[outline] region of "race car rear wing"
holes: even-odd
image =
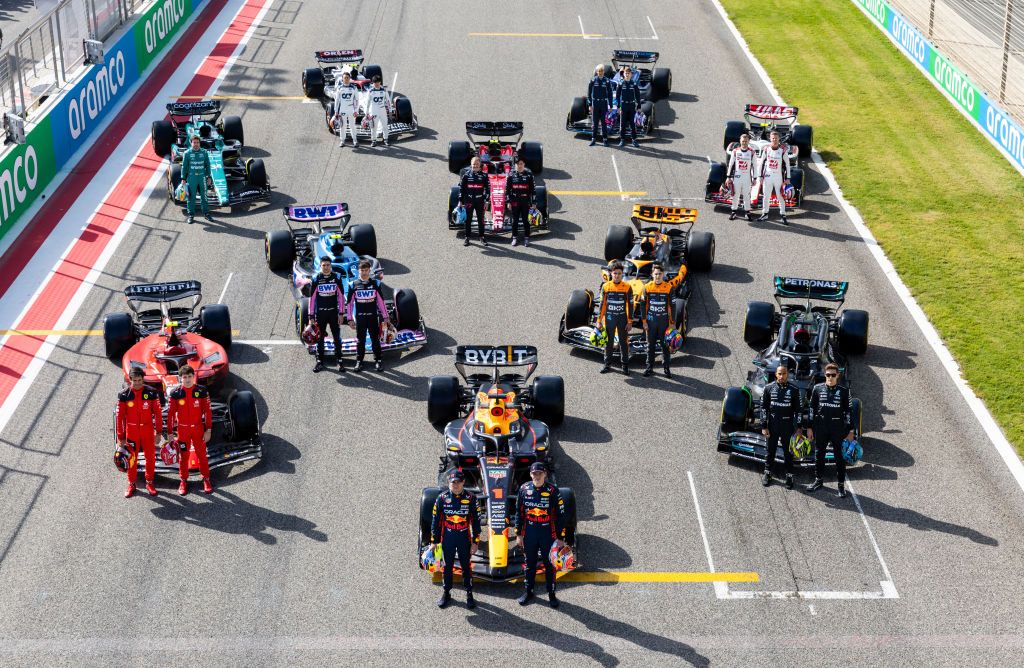
[[[168,103],[166,108],[170,116],[182,116],[203,115],[219,113],[221,109],[221,103],[217,100],[201,100],[197,101]]]
[[[304,205],[295,205],[282,208],[285,219],[293,222],[321,222],[347,219],[351,215],[347,203],[334,203],[332,204]]]
[[[314,57],[318,63],[360,63],[363,59],[363,52],[359,49],[353,49],[351,50],[327,50],[314,52]]]
[[[771,105],[747,104],[745,108],[745,113],[751,117],[766,120],[775,120],[796,119],[798,112],[798,107]]]
[[[612,60],[615,65],[624,64],[633,64],[637,63],[646,64],[655,64],[659,58],[659,52],[652,52],[628,50],[614,50],[612,54]]]
[[[124,294],[126,299],[136,302],[145,303],[165,303],[192,297],[201,297],[201,285],[199,281],[190,280],[186,281],[130,285],[124,288]]]
[[[471,139],[475,136],[482,136],[491,138],[506,137],[517,135],[521,136],[524,132],[524,122],[512,122],[504,121],[500,122],[486,121],[478,121],[476,122],[466,122],[466,132]]]
[[[493,368],[495,380],[499,378],[498,369],[512,367],[527,367],[526,373],[522,376],[516,376],[517,380],[525,381],[536,369],[538,358],[537,349],[533,346],[513,345],[497,346],[475,345],[459,345],[456,350],[455,366],[459,373],[466,379],[471,378],[466,372],[466,367],[473,368],[487,367]]]
[[[842,281],[796,278],[775,276],[774,281],[776,298],[796,298],[821,301],[838,302],[843,302],[848,288],[848,282]]]
[[[698,211],[694,209],[671,206],[666,206],[650,204],[634,204],[631,217],[635,223],[652,223],[662,225],[671,225],[694,224],[698,216]]]

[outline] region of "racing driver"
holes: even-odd
[[[630,285],[623,281],[623,265],[617,260],[609,264],[611,279],[602,285],[602,298],[598,324],[604,327],[606,335],[604,358],[604,364],[599,373],[605,374],[610,371],[613,352],[614,336],[618,332],[620,355],[623,373],[628,376],[629,372],[628,364],[630,348],[629,343],[629,332],[631,328],[633,294]]]
[[[356,350],[357,360],[353,370],[357,372],[361,371],[365,354],[367,333],[369,335],[375,363],[375,370],[379,372],[383,370],[381,343],[381,328],[389,325],[388,315],[378,282],[370,277],[371,263],[364,259],[359,261],[359,279],[350,285],[346,308],[349,322],[354,324],[356,332]]]
[[[168,394],[168,428],[174,440],[182,445],[179,460],[179,471],[180,477],[179,494],[187,495],[189,470],[189,445],[193,449],[198,460],[202,476],[204,493],[209,494],[213,492],[207,456],[206,446],[212,435],[212,413],[209,392],[205,387],[196,385],[195,370],[190,366],[184,365],[179,372],[180,385],[174,387]]]
[[[128,498],[134,495],[138,470],[135,464],[140,446],[145,456],[145,470],[146,490],[149,495],[156,496],[157,491],[154,485],[156,450],[155,451],[156,436],[163,430],[163,423],[159,393],[144,387],[144,369],[134,365],[129,372],[130,386],[119,393],[115,419],[116,438],[119,446],[130,448],[135,456],[130,458],[132,463],[127,470],[128,484],[124,496]]]
[[[642,310],[641,317],[647,340],[647,362],[643,374],[646,378],[652,375],[656,348],[659,344],[662,350],[663,369],[666,377],[671,378],[670,364],[671,360],[671,352],[666,337],[666,332],[674,327],[671,299],[672,291],[682,282],[686,275],[686,266],[681,266],[678,274],[669,281],[664,281],[664,267],[659,261],[652,264],[652,281],[646,284],[643,291],[641,305]]]
[[[531,480],[520,487],[518,494],[516,521],[516,544],[525,551],[525,591],[517,601],[521,605],[526,605],[533,597],[538,561],[538,557],[543,558],[549,602],[552,608],[560,606],[555,591],[555,568],[548,558],[551,548],[562,531],[564,504],[557,487],[547,481],[547,466],[542,462],[534,462],[530,467]]]
[[[470,610],[476,606],[472,591],[471,557],[477,550],[480,533],[480,523],[475,496],[471,493],[464,491],[465,474],[457,468],[448,472],[449,489],[443,492],[437,497],[433,510],[431,528],[431,550],[439,543],[442,547],[444,563],[443,578],[443,594],[437,602],[438,607],[445,608],[451,600],[450,592],[453,586],[454,563],[457,553],[467,593],[466,605]]]

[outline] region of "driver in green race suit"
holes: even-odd
[[[187,198],[186,205],[189,225],[194,222],[195,208],[195,198],[198,190],[201,200],[201,209],[206,220],[213,222],[209,212],[207,197],[207,179],[211,174],[210,160],[207,151],[201,148],[199,134],[191,136],[191,149],[183,153],[181,175],[186,185]]]

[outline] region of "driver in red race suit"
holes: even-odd
[[[547,466],[541,462],[534,462],[530,468],[531,481],[523,484],[518,491],[516,522],[517,545],[523,548],[525,555],[525,592],[518,600],[519,605],[525,605],[533,598],[538,560],[543,557],[549,602],[552,608],[557,608],[559,603],[555,593],[555,569],[549,558],[549,552],[563,530],[564,503],[557,487],[547,481]]]
[[[317,361],[313,370],[316,374],[324,369],[324,340],[329,327],[334,338],[335,356],[341,374],[345,369],[341,353],[340,321],[343,316],[344,289],[341,276],[333,272],[331,259],[325,256],[320,259],[320,273],[313,278],[310,286],[309,315],[316,323],[320,333],[317,342]]]
[[[203,481],[203,491],[208,494],[213,492],[207,456],[206,446],[212,435],[212,413],[209,392],[205,387],[196,385],[195,370],[190,366],[183,366],[179,372],[181,384],[173,388],[168,394],[168,429],[172,434],[173,439],[181,443],[182,447],[179,458],[179,471],[180,477],[179,494],[187,495],[189,471],[189,445],[194,450],[198,460]]]
[[[127,469],[128,484],[124,496],[129,499],[136,490],[137,468],[135,463],[140,447],[145,456],[145,476],[147,493],[152,496],[157,496],[157,491],[154,485],[156,452],[155,447],[157,433],[162,432],[163,424],[159,394],[144,386],[144,370],[140,367],[132,367],[129,372],[130,386],[119,393],[115,417],[115,429],[117,442],[122,447],[129,447],[135,456],[131,457],[132,464]]]
[[[356,331],[356,350],[357,360],[353,370],[357,372],[361,372],[365,351],[366,338],[369,333],[375,364],[375,370],[379,372],[383,370],[381,343],[381,327],[387,327],[389,323],[388,313],[377,281],[370,278],[371,263],[362,259],[359,263],[359,279],[350,285],[347,302],[348,321],[353,323]]]

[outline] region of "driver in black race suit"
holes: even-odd
[[[365,353],[366,338],[369,333],[375,364],[375,370],[379,372],[383,370],[381,343],[381,326],[387,327],[389,320],[385,304],[377,281],[370,278],[371,262],[362,259],[359,263],[359,279],[350,285],[347,303],[347,312],[349,321],[354,323],[356,334],[356,347],[357,361],[353,370],[360,373]]]
[[[490,198],[490,183],[488,175],[482,171],[482,162],[478,156],[474,156],[471,161],[471,167],[467,170],[463,170],[460,181],[459,200],[466,213],[464,233],[464,246],[469,246],[472,220],[475,213],[481,241],[484,246],[488,245],[485,235],[485,228],[484,211],[489,206]]]
[[[842,444],[844,438],[853,440],[855,436],[851,413],[849,388],[838,385],[839,366],[830,362],[825,369],[826,382],[814,385],[810,397],[810,419],[813,430],[808,434],[814,441],[816,453],[815,470],[816,476],[813,482],[805,486],[806,491],[813,492],[822,488],[823,484],[826,450],[831,445],[836,467],[838,487],[837,496],[845,499],[845,461],[843,457]]]
[[[512,246],[516,246],[521,225],[524,234],[523,245],[528,247],[530,234],[529,212],[534,200],[535,180],[532,172],[525,168],[525,159],[520,154],[516,158],[516,169],[508,174],[506,189],[512,220]]]
[[[340,320],[343,314],[344,289],[341,276],[333,271],[331,258],[325,256],[320,259],[320,273],[314,276],[310,284],[309,315],[316,323],[319,330],[317,344],[317,361],[313,370],[316,374],[324,369],[324,340],[329,327],[334,338],[335,356],[340,372],[344,373],[345,369],[341,354]]]

